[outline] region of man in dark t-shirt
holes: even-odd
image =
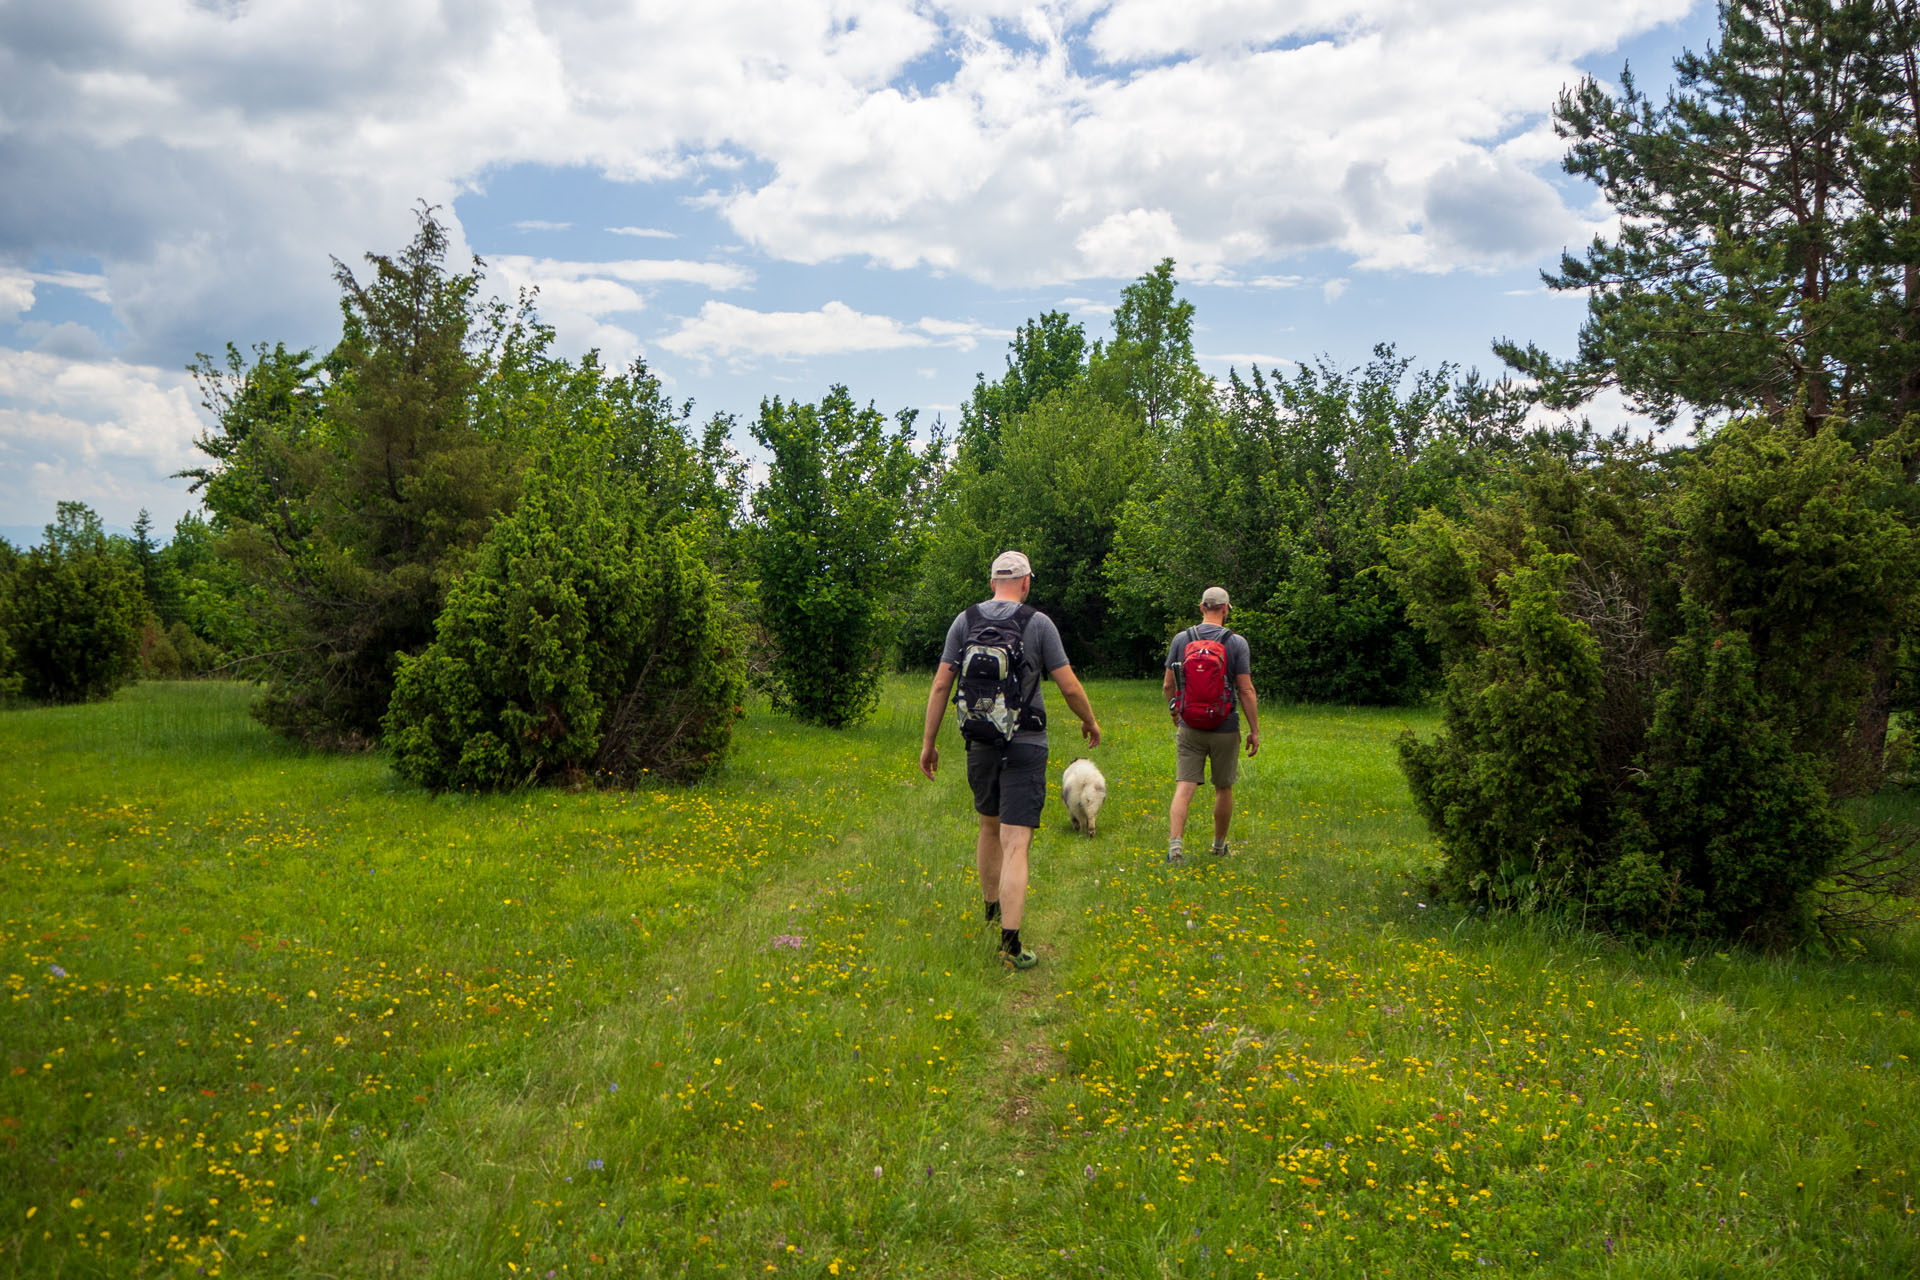
[[[1168,863],[1184,863],[1183,840],[1190,801],[1211,766],[1215,795],[1213,856],[1226,856],[1228,849],[1227,835],[1233,808],[1232,788],[1237,779],[1240,713],[1247,721],[1246,754],[1250,758],[1257,754],[1259,743],[1257,698],[1250,674],[1250,652],[1245,638],[1229,631],[1226,622],[1232,608],[1225,588],[1208,587],[1201,598],[1202,622],[1179,633],[1172,641],[1165,663],[1163,689],[1176,730],[1176,786],[1170,807]],[[1177,696],[1185,649],[1193,640],[1222,640],[1225,646],[1227,674],[1235,709],[1217,729],[1209,731],[1194,728],[1180,721]]]
[[[1029,850],[1045,802],[1048,747],[1040,675],[1051,677],[1081,722],[1081,731],[1091,747],[1100,744],[1100,729],[1083,688],[1068,663],[1056,626],[1044,613],[1029,612],[1020,630],[1024,662],[1035,665],[1026,702],[1029,712],[1004,746],[968,742],[967,772],[978,820],[976,860],[988,920],[1001,922],[1001,959],[1016,970],[1037,965],[1037,956],[1021,942],[1020,934],[1028,879]],[[937,734],[958,674],[970,623],[965,611],[952,622],[929,694],[920,759],[921,771],[932,780],[938,767]],[[1032,588],[1032,567],[1022,552],[1008,551],[995,558],[990,571],[991,598],[975,607],[985,619],[1014,619]]]

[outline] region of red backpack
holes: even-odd
[[[1181,675],[1177,708],[1180,719],[1189,726],[1202,731],[1218,730],[1233,712],[1234,706],[1228,679],[1226,641],[1232,634],[1229,629],[1219,639],[1198,639],[1190,628],[1187,644],[1182,651]]]

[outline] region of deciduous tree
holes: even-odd
[[[879,675],[893,638],[892,596],[909,582],[917,567],[922,509],[941,443],[936,436],[921,453],[913,449],[913,411],[899,413],[891,430],[875,407],[858,408],[845,386],[834,386],[819,404],[765,400],[751,433],[769,455],[768,474],[753,496],[752,562],[757,570],[760,616],[773,644],[772,685],[776,702],[804,721],[836,728],[861,722],[876,705]]]

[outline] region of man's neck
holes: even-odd
[[[1226,623],[1226,611],[1203,610],[1203,624],[1225,627]]]
[[[1010,590],[995,587],[990,598],[995,601],[1005,601],[1017,604],[1023,602],[1023,593],[1017,588]]]

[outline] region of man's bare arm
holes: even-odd
[[[1258,716],[1258,700],[1250,674],[1243,673],[1235,677],[1240,710],[1245,716],[1247,728],[1246,751],[1249,757],[1256,755],[1259,747]]]
[[[945,714],[948,697],[957,676],[951,665],[943,662],[938,667],[932,681],[925,716],[920,764],[921,770],[927,778],[932,779],[938,766],[937,735]]]
[[[1091,746],[1098,746],[1101,738],[1100,729],[1083,686],[1069,665],[1063,665],[1048,673],[1060,690],[1063,698],[1080,719],[1082,734]]]

